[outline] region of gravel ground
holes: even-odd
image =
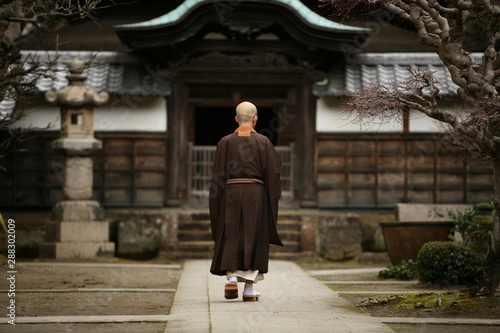
[[[15,301],[17,317],[56,316],[155,315],[167,315],[173,303],[176,288],[182,271],[178,268],[170,268],[160,265],[153,266],[149,263],[142,262],[117,262],[106,264],[73,263],[63,264],[57,263],[17,264]],[[99,333],[116,332],[164,332],[165,323],[149,322],[145,323],[43,324],[19,324],[14,327],[8,324],[0,325],[0,332],[95,332]],[[5,309],[10,299],[4,291],[0,301],[0,307]],[[0,290],[9,290],[8,281],[3,277],[0,281]],[[0,270],[6,275],[8,270],[5,262],[0,265]],[[123,263],[131,266],[122,267]],[[99,291],[88,291],[95,288]]]

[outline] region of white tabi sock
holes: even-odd
[[[228,281],[230,283],[237,283],[237,277],[235,276],[233,276],[229,278]]]
[[[243,294],[243,295],[247,296],[248,295],[255,295],[255,292],[253,288],[253,284],[247,283],[245,283]]]

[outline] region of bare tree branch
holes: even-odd
[[[50,59],[46,63],[41,63],[32,58],[21,59],[20,53],[21,47],[24,41],[35,36],[42,36],[52,23],[57,22],[64,23],[72,20],[85,19],[96,20],[96,14],[98,10],[121,4],[129,3],[133,1],[124,0],[119,2],[99,0],[59,0],[55,1],[35,0],[0,0],[0,102],[6,100],[15,102],[15,109],[11,112],[0,112],[0,130],[8,130],[10,137],[4,142],[0,142],[0,156],[4,155],[11,146],[13,141],[25,140],[34,129],[23,131],[13,131],[12,126],[24,116],[24,110],[29,103],[29,98],[37,89],[36,85],[38,80],[51,77],[55,74],[54,65],[57,59]]]
[[[365,123],[372,119],[390,119],[404,108],[415,110],[450,126],[454,133],[464,144],[490,158],[493,163],[494,175],[493,180],[494,204],[496,209],[493,232],[484,276],[479,289],[484,288],[491,297],[500,289],[500,213],[500,0],[448,0],[444,1],[432,0],[373,0],[389,11],[412,23],[415,27],[421,44],[432,46],[448,70],[454,83],[458,86],[457,92],[462,100],[469,105],[469,109],[461,110],[456,114],[440,109],[438,101],[439,95],[439,85],[432,74],[409,68],[412,79],[401,83],[392,82],[384,83],[377,82],[360,92],[353,92],[343,107],[350,116],[354,115],[354,121]],[[468,29],[478,23],[483,24],[486,43],[481,61],[477,62],[464,47],[464,39]],[[373,2],[369,0],[331,0],[337,7],[350,8],[346,3]]]

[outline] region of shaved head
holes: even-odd
[[[257,109],[255,105],[249,102],[244,102],[240,103],[236,108],[236,117],[240,124],[242,124],[251,123],[253,119],[257,114]]]

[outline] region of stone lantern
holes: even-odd
[[[109,242],[109,224],[104,219],[104,212],[97,201],[92,200],[93,170],[92,153],[102,148],[102,142],[94,138],[93,119],[93,107],[104,104],[109,100],[106,92],[97,93],[93,88],[83,85],[87,75],[83,75],[84,63],[76,58],[68,64],[69,73],[68,77],[69,85],[56,91],[48,91],[45,96],[48,101],[61,106],[61,136],[52,143],[52,149],[65,153],[65,164],[63,176],[63,192],[65,200],[57,203],[52,211],[52,221],[47,224],[45,242],[40,245],[39,253],[41,258],[80,258],[84,259],[114,255],[114,243]]]

